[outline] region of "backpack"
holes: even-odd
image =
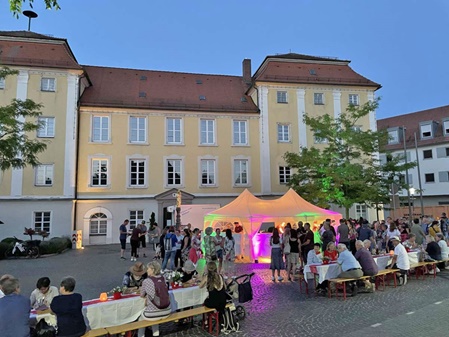
[[[167,234],[164,239],[164,248],[165,252],[167,252],[172,251],[172,234],[169,235]]]
[[[161,309],[165,309],[169,307],[170,305],[170,301],[168,289],[165,281],[164,277],[157,277],[159,278],[149,276],[149,278],[153,281],[155,290],[155,294],[153,299],[151,301],[157,308]]]
[[[233,315],[233,311],[237,310],[234,308],[232,312],[230,307],[226,308],[222,315],[222,327],[221,332],[225,333],[223,334],[228,334],[234,332],[238,332],[239,330],[239,324],[234,314]]]

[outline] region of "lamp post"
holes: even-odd
[[[408,187],[409,185],[409,181],[407,163],[408,165],[407,157],[406,140],[405,135],[405,131],[406,129],[404,125],[402,128],[403,141],[404,159],[404,160],[406,167],[406,177],[407,192],[407,196],[409,212],[409,216],[408,221],[409,219],[409,225],[411,225],[412,221],[411,217],[412,215],[410,192]]]
[[[416,131],[414,134],[415,148],[417,164],[418,181],[419,187],[420,206],[421,208],[421,217],[425,216],[424,215],[423,195],[422,183],[421,178],[420,166],[420,162],[418,154],[417,138]]]
[[[409,192],[411,196],[411,200],[413,201],[412,212],[412,216],[414,216],[414,197],[416,190],[414,187],[410,187],[409,190]]]

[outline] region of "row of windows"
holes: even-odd
[[[438,177],[438,181],[441,182],[449,182],[449,171],[440,171],[436,173],[424,173],[424,182],[427,183],[435,183],[436,181],[436,174]],[[409,185],[413,185],[414,183],[412,174],[408,174],[408,183]],[[406,183],[405,176],[401,176],[399,180],[400,180],[401,183]]]
[[[277,91],[277,103],[286,104],[288,103],[288,95],[287,91]],[[314,105],[324,105],[325,103],[325,94],[323,93],[314,93]],[[355,105],[359,105],[359,95],[357,94],[349,94],[348,97],[349,104]]]
[[[43,77],[41,80],[40,90],[42,91],[49,92],[55,92],[56,90],[56,79],[54,78]],[[0,78],[0,89],[5,89],[5,80],[4,78]]]
[[[422,140],[431,139],[435,137],[441,129],[443,137],[449,137],[449,117],[443,119],[441,123],[441,128],[439,122],[433,121],[421,122],[419,128],[420,139]],[[388,129],[388,135],[389,137],[388,144],[397,144],[403,142],[404,133],[404,129],[401,127],[396,127]]]
[[[128,173],[127,186],[131,188],[147,188],[149,175],[148,168],[148,159],[128,159]],[[110,175],[111,174],[110,161],[108,158],[95,158],[91,160],[90,183],[90,187],[109,187],[111,182]],[[184,159],[167,159],[165,170],[165,186],[170,187],[178,187],[184,184]],[[199,185],[205,187],[214,187],[218,186],[217,177],[217,159],[200,159],[200,170]],[[249,159],[233,159],[233,186],[248,186],[250,183],[249,171]],[[35,186],[52,186],[54,178],[54,164],[42,164],[35,167]],[[289,167],[279,167],[279,184],[287,184],[290,180],[291,171]]]
[[[92,125],[91,142],[110,142],[111,136],[110,116],[92,116]],[[148,142],[147,137],[147,117],[141,117],[129,116],[129,143],[139,143],[144,144]],[[172,145],[179,145],[184,143],[183,118],[166,118],[166,125],[165,130],[166,132],[165,143]],[[216,135],[217,133],[216,126],[216,121],[213,119],[200,119],[199,132],[200,130],[200,145],[217,145]],[[232,126],[232,145],[249,145],[248,132],[248,121],[244,120],[234,120]]]

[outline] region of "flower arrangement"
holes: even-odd
[[[111,294],[118,293],[124,293],[126,289],[126,287],[124,286],[118,286],[114,287],[109,293]]]
[[[36,231],[34,229],[25,227],[24,229],[24,233],[22,234],[27,235],[31,236],[30,237],[30,241],[31,240],[33,239],[33,235],[37,234],[36,233]]]
[[[180,286],[182,285],[182,281],[181,280],[183,276],[183,273],[176,271],[169,271],[164,274],[165,279],[175,285]]]

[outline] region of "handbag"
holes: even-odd
[[[290,254],[291,250],[291,247],[289,243],[288,243],[284,245],[283,253],[286,254]]]
[[[50,325],[43,319],[41,319],[37,324],[35,330],[35,336],[38,337],[55,337],[56,335],[56,329],[55,327]]]
[[[249,280],[248,280],[245,282],[239,283],[238,286],[238,291],[239,303],[244,303],[252,300],[253,298],[253,294],[251,284]]]

